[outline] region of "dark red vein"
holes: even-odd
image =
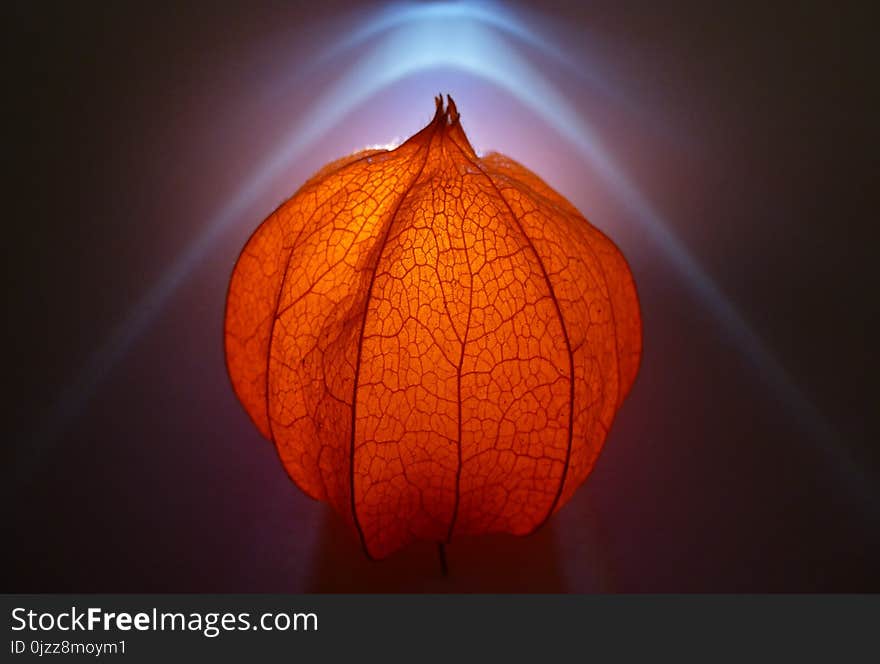
[[[353,519],[361,544],[366,556],[372,560],[366,540],[365,535],[357,514],[355,490],[355,441],[357,410],[357,393],[359,381],[364,337],[367,315],[377,272],[380,263],[392,228],[399,212],[413,188],[420,178],[427,164],[431,146],[439,124],[435,119],[434,128],[425,148],[425,158],[417,174],[410,182],[401,197],[388,223],[381,241],[378,252],[371,271],[370,279],[364,303],[364,312],[358,339],[353,386],[353,392],[351,408],[349,473],[350,487],[350,500]]]
[[[569,359],[569,402],[568,435],[564,464],[559,486],[546,515],[533,530],[533,532],[543,526],[550,517],[555,509],[561,496],[569,468],[573,438],[574,399],[575,393],[574,359],[570,339],[560,304],[545,266],[532,241],[501,190],[490,175],[486,171],[479,162],[470,157],[464,149],[456,142],[452,141],[467,160],[476,167],[489,182],[496,192],[511,216],[535,257],[539,266],[555,308],[562,330]]]

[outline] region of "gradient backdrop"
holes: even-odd
[[[5,237],[7,273],[6,424],[3,452],[3,591],[880,591],[880,512],[876,380],[877,293],[868,279],[876,264],[876,164],[859,87],[874,75],[857,16],[843,6],[819,10],[802,3],[607,2],[508,4],[458,2],[395,4],[324,1],[316,3],[6,3],[3,21],[12,80],[5,88],[8,119]],[[298,492],[236,401],[226,375],[222,347],[224,296],[234,260],[253,228],[322,164],[359,148],[406,138],[428,122],[437,92],[452,93],[476,150],[499,149],[539,173],[621,247],[635,272],[645,320],[642,371],[589,481],[547,527],[531,538],[491,537],[455,542],[447,549],[452,576],[442,579],[434,545],[415,546],[383,562],[370,563],[332,512]]]

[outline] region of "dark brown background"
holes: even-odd
[[[3,591],[729,591],[877,591],[880,587],[876,373],[876,207],[868,201],[877,184],[875,126],[866,91],[873,73],[864,20],[853,7],[720,2],[510,4],[509,10],[567,54],[572,70],[558,69],[525,46],[523,50],[593,125],[619,164],[769,352],[756,354],[642,227],[625,203],[555,129],[502,86],[450,66],[436,67],[383,86],[260,188],[249,205],[212,237],[211,222],[296,126],[296,120],[381,34],[336,59],[314,63],[313,56],[365,25],[383,6],[358,3],[6,3],[3,22],[13,79],[7,83],[6,221],[7,343]],[[299,494],[238,406],[225,375],[220,334],[226,283],[236,254],[257,222],[324,162],[355,149],[415,132],[433,112],[431,94],[452,91],[474,145],[504,150],[543,175],[617,241],[631,261],[642,299],[646,338],[642,371],[590,480],[544,530],[530,538],[489,537],[450,545],[451,577],[442,579],[433,546],[417,546],[382,563],[369,563],[329,511]],[[213,239],[158,302],[143,303],[187,249],[208,235]]]

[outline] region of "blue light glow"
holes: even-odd
[[[572,103],[565,91],[558,88],[523,53],[523,46],[539,51],[595,89],[609,91],[599,71],[580,66],[534,28],[524,24],[514,13],[493,4],[445,3],[398,5],[381,8],[359,30],[331,44],[307,66],[315,68],[331,60],[344,58],[357,48],[358,55],[344,73],[325,89],[316,91],[312,101],[263,165],[217,212],[200,237],[170,265],[162,278],[135,304],[123,324],[100,347],[73,384],[65,392],[32,449],[34,459],[54,441],[72,417],[83,409],[115,364],[154,321],[171,296],[227,230],[237,224],[254,222],[242,217],[260,201],[269,187],[295,159],[333,130],[347,114],[401,80],[419,76],[432,76],[440,69],[461,71],[500,87],[547,122],[574,147],[645,232],[645,236],[658,247],[734,339],[745,356],[770,379],[771,387],[783,397],[809,434],[834,461],[834,466],[849,478],[860,479],[864,495],[874,497],[858,467],[835,442],[836,433],[799,390],[778,361],[664,221],[664,217],[619,164],[589,120]],[[437,81],[436,90],[446,90],[442,81]]]

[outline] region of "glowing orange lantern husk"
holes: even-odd
[[[356,532],[368,556],[381,559],[417,538],[445,542],[456,536],[495,532],[526,534],[535,530],[569,499],[593,467],[614,418],[637,373],[641,350],[641,318],[632,275],[620,251],[567,201],[521,165],[496,152],[479,158],[464,135],[453,100],[438,99],[433,122],[394,150],[366,150],[327,165],[258,227],[239,256],[229,287],[225,325],[226,362],[236,394],[263,436],[273,441],[289,475],[306,494],[331,504]]]

